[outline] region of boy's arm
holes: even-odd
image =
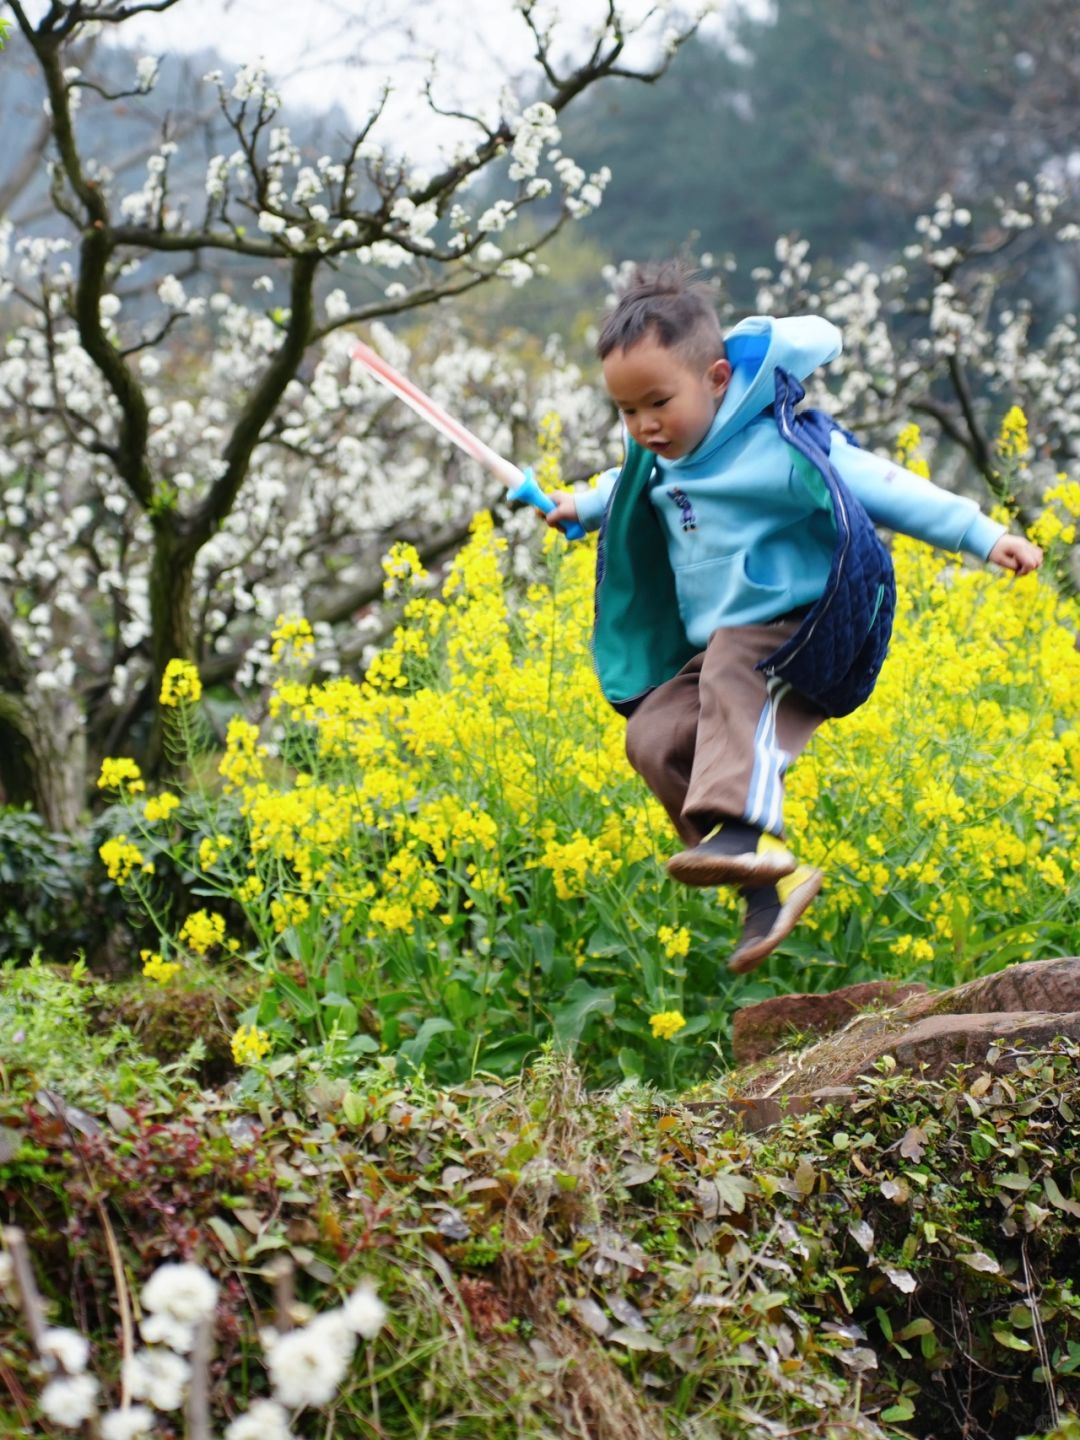
[[[989,559],[1003,537],[1007,537],[1006,527],[984,515],[974,500],[948,492],[890,460],[848,444],[840,434],[834,432],[830,457],[838,474],[859,499],[874,522],[949,551],[967,553],[981,560]],[[995,555],[996,563],[1007,563]],[[1020,568],[1008,563],[1005,568]]]
[[[546,517],[548,525],[558,524],[560,520],[577,519],[586,531],[598,530],[621,467],[615,467],[601,474],[594,488],[577,490],[572,493],[553,491],[552,497],[556,502],[556,509]]]

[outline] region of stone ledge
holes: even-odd
[[[831,1100],[843,1100],[856,1077],[871,1072],[882,1057],[890,1054],[899,1066],[937,1079],[953,1064],[986,1064],[987,1051],[998,1041],[1006,1046],[991,1068],[1001,1072],[1016,1063],[1009,1046],[1038,1047],[1059,1037],[1080,1040],[1080,956],[1021,964],[942,993],[894,985],[892,996],[900,1000],[889,1009],[860,1009],[868,1000],[879,1003],[886,996],[878,985],[848,987],[829,996],[782,996],[737,1013],[736,1022],[741,1058],[761,1057],[767,1038],[781,1043],[785,1035],[816,1026],[833,1031],[814,1044],[797,1051],[774,1053],[745,1075],[733,1074],[733,1097],[713,1104],[728,1108],[749,1130],[775,1123],[783,1113],[800,1113]]]

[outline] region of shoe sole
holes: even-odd
[[[795,887],[786,901],[782,904],[775,923],[767,934],[743,947],[738,948],[728,962],[728,970],[734,974],[744,974],[756,968],[789,935],[822,888],[824,877],[822,870],[812,869],[805,880]]]
[[[666,870],[674,879],[691,886],[706,887],[732,883],[758,886],[772,883],[793,873],[796,868],[796,859],[784,848],[769,849],[762,852],[747,852],[731,855],[701,855],[696,848],[678,853],[667,862]]]

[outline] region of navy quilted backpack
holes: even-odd
[[[895,610],[896,592],[892,562],[863,506],[836,474],[829,457],[833,432],[839,429],[850,443],[858,443],[827,414],[811,409],[796,414],[795,407],[806,392],[796,377],[779,367],[776,371],[775,419],[782,436],[796,452],[796,470],[816,495],[824,484],[831,499],[838,533],[825,590],[791,638],[756,668],[786,681],[832,717],[846,716],[870,696],[887,652]]]

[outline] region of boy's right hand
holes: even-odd
[[[572,493],[556,490],[549,492],[549,497],[555,504],[554,508],[544,516],[545,520],[548,526],[556,526],[566,523],[575,523],[579,521],[575,497]]]

